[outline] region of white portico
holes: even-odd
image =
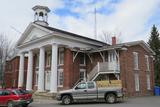
[[[48,7],[42,6],[35,6],[33,9],[35,13],[35,18],[34,22],[29,24],[29,25],[21,36],[21,37],[18,42],[17,47],[19,51],[20,59],[19,68],[19,72],[18,87],[26,87],[27,90],[33,90],[35,86],[37,87],[37,91],[42,92],[46,90],[48,90],[53,93],[57,92],[58,84],[58,80],[57,76],[58,74],[58,70],[60,71],[62,70],[63,72],[63,68],[58,68],[59,64],[60,65],[58,57],[61,56],[59,52],[60,48],[72,48],[76,47],[85,49],[86,48],[95,48],[104,45],[104,43],[78,35],[64,31],[50,27],[49,27],[47,22],[48,14],[49,11]],[[27,76],[26,84],[24,84],[24,57],[26,56],[28,57]],[[48,60],[50,64],[51,62],[50,69],[50,70],[47,69],[47,62]],[[36,63],[35,58],[36,54],[38,59],[38,63]],[[49,52],[50,57],[46,57],[47,52]],[[34,68],[37,67],[38,69]]]

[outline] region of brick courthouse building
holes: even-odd
[[[39,92],[46,92],[44,91],[55,93],[59,90],[68,89],[73,87],[75,83],[82,79],[85,80],[106,80],[121,79],[123,87],[126,88],[127,94],[130,96],[137,96],[152,95],[153,91],[154,82],[153,71],[153,59],[152,55],[155,53],[151,50],[145,42],[141,41],[130,42],[126,43],[116,44],[116,39],[114,36],[112,39],[112,46],[102,42],[75,34],[69,32],[54,28],[48,26],[47,20],[49,11],[48,7],[42,6],[36,6],[32,8],[34,9],[35,15],[34,22],[29,24],[29,25],[21,36],[17,43],[17,47],[19,55],[8,61],[6,65],[5,78],[6,87],[24,87],[28,90],[36,90]]]

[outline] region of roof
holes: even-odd
[[[118,44],[109,46],[106,45],[106,46],[101,47],[94,51],[92,52],[101,51],[108,50],[119,49],[126,48],[131,46],[140,45],[149,52],[153,54],[154,54],[154,51],[150,48],[148,44],[147,44],[142,40],[138,41],[135,41],[123,43]]]
[[[101,41],[90,38],[77,34],[63,30],[55,28],[48,26],[39,25],[40,24],[34,23],[36,24],[49,30],[58,32],[69,35],[75,37],[75,36],[81,38],[88,40],[89,40],[101,43],[105,45],[110,45],[106,43]]]
[[[47,6],[43,6],[37,5],[32,8],[35,12],[36,9],[44,9],[48,12],[50,12],[50,10]]]

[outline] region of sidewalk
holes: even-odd
[[[57,103],[61,103],[59,101],[46,99],[34,99],[33,103],[46,104]]]

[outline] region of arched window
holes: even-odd
[[[43,17],[43,12],[41,12],[40,11],[39,16]]]

